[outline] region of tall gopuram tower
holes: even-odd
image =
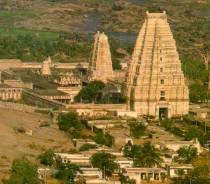
[[[161,13],[152,13],[146,12],[146,19],[142,27],[138,36],[131,60],[129,64],[129,68],[127,82],[127,107],[129,111],[134,111],[141,115],[149,115],[154,116],[157,118],[180,116],[188,114],[189,106],[189,93],[187,85],[186,86],[184,75],[181,69],[181,64],[174,39],[168,22],[167,21],[167,16],[165,12]]]
[[[108,37],[103,33],[97,32],[95,35],[95,39],[94,46],[90,63],[89,68],[90,76],[91,80],[100,80],[104,82],[107,82],[108,79],[112,79],[114,75],[113,72],[111,55],[110,48],[108,40]]]

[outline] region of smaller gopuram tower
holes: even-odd
[[[44,61],[43,61],[42,65],[41,72],[42,75],[47,76],[51,75],[51,67],[52,61],[50,57],[48,57],[48,59]]]
[[[99,30],[95,35],[94,47],[93,50],[90,63],[89,65],[89,69],[90,79],[93,80],[100,80],[104,82],[107,82],[108,79],[112,79],[114,75],[113,72],[111,55],[109,41],[108,43],[108,38],[104,33],[100,33]]]

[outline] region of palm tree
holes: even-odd
[[[160,165],[163,160],[161,159],[160,155],[159,150],[154,147],[150,142],[145,142],[141,150],[140,154],[136,155],[136,158],[134,160],[134,165],[138,167],[153,167],[157,165]]]

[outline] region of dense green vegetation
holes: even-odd
[[[79,149],[79,151],[87,151],[91,149],[97,148],[97,145],[91,144],[87,144],[89,143],[82,145]]]
[[[196,167],[188,174],[180,173],[178,178],[173,178],[172,183],[175,184],[179,183],[180,184],[209,184],[210,178],[209,169],[208,165],[204,165]]]
[[[102,171],[104,179],[105,178],[111,176],[112,176],[113,172],[118,169],[118,164],[116,163],[115,162],[116,157],[114,155],[107,153],[103,152],[101,153],[96,153],[92,156],[90,160],[93,167],[99,168]]]
[[[135,138],[137,139],[141,137],[142,136],[147,136],[148,134],[148,132],[146,128],[143,124],[142,122],[134,121],[130,121],[129,123],[130,131],[130,135]]]
[[[186,147],[188,146],[184,147],[182,147],[177,151],[178,157],[177,155],[174,159],[175,162],[188,164],[192,162],[192,160],[196,158],[198,153],[197,152],[197,148],[190,146]]]
[[[131,179],[127,176],[122,175],[124,174],[120,174],[120,180],[121,184],[136,184],[136,181],[133,179]]]
[[[133,160],[134,162],[134,166],[137,167],[151,167],[158,166],[161,164],[162,160],[160,156],[159,150],[154,147],[150,142],[145,142],[143,146],[139,145],[135,145],[125,144],[123,152],[124,152],[124,156],[129,158]]]
[[[78,165],[71,163],[63,163],[61,157],[55,155],[54,151],[50,149],[43,153],[39,155],[39,159],[41,164],[51,167],[49,168],[56,171],[54,173],[53,171],[52,177],[55,178],[65,184],[76,184],[77,182],[75,180],[76,177],[78,172],[81,172],[80,168]],[[25,184],[27,183],[22,183]]]
[[[113,104],[117,104],[124,103],[125,101],[125,99],[122,93],[119,93],[117,87],[113,84],[109,83],[105,84],[104,82],[95,80],[96,81],[92,81],[82,88],[79,93],[75,96],[74,100],[75,102],[84,103],[106,104],[110,104],[109,103]]]
[[[102,91],[105,86],[105,84],[103,82],[99,81],[93,81],[88,84],[88,85],[83,88],[82,89],[75,98],[75,100],[76,102],[91,103],[93,102],[96,103],[100,101],[101,101],[102,95]]]
[[[42,61],[49,56],[54,60],[61,62],[74,62],[78,60],[80,61],[84,61],[88,60],[90,51],[90,43],[82,41],[78,42],[77,34],[68,35],[67,39],[67,35],[60,33],[43,32],[35,31],[20,30],[8,30],[9,34],[0,34],[0,58],[5,59],[17,58],[27,62]],[[72,39],[71,41],[68,41],[68,37]]]
[[[7,181],[3,182],[6,184],[28,184],[26,183],[35,184],[41,184],[41,182],[38,178],[37,167],[28,160],[25,158],[21,159],[18,159],[13,161],[11,170],[10,177]]]
[[[104,134],[102,131],[103,130],[99,130],[99,129],[95,131],[96,135],[95,134],[94,140],[97,144],[101,145],[105,145],[109,147],[111,147],[114,143],[114,137],[107,133]]]
[[[80,129],[84,127],[84,126],[81,122],[77,113],[75,112],[68,112],[70,113],[66,113],[64,116],[64,114],[60,114],[58,118],[58,122],[59,128],[60,130],[67,131],[71,128],[73,127],[77,129]]]
[[[40,161],[40,163],[46,166],[52,166],[54,163],[55,154],[53,150],[50,149],[45,152],[39,155],[39,157],[38,157]]]
[[[73,184],[75,183],[75,179],[77,174],[77,172],[81,172],[80,169],[81,168],[77,165],[72,163],[63,163],[61,159],[57,158],[56,163],[56,169],[57,171],[55,175],[55,178],[62,181],[65,184]]]
[[[189,141],[198,138],[199,142],[203,145],[205,145],[210,138],[210,134],[208,132],[207,128],[205,128],[205,122],[199,122],[193,119],[190,119],[190,116],[187,116],[182,119],[184,120],[174,119],[166,119],[161,121],[161,127],[162,125],[165,129],[165,130],[170,132],[178,136],[186,138],[184,139]]]
[[[58,125],[60,130],[64,131],[72,138],[78,138],[76,139],[83,138],[88,138],[94,140],[97,144],[104,145],[110,147],[112,146],[114,142],[114,138],[108,133],[103,133],[103,131],[94,127],[92,132],[91,128],[88,125],[87,120],[80,118],[76,112],[67,112],[69,113],[64,113],[59,115],[58,118]]]

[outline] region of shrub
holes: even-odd
[[[129,124],[130,128],[130,132],[131,136],[137,139],[141,137],[142,136],[144,136],[146,131],[146,127],[139,122],[134,122],[136,123],[131,123]]]
[[[98,102],[100,101],[102,96],[101,95],[101,91],[105,86],[105,84],[101,81],[93,81],[91,82],[86,86],[82,88],[80,92],[79,92],[77,96],[75,96],[74,100],[77,102],[86,102],[90,103],[94,102]]]
[[[34,165],[28,160],[24,158],[22,159],[18,159],[13,161],[11,171],[10,177],[6,182],[5,180],[5,184],[24,184],[28,183],[33,184],[41,184],[40,180],[39,180],[37,171],[37,167]]]
[[[105,145],[109,147],[111,147],[112,146],[114,142],[114,138],[109,134],[108,133],[104,134],[101,132],[97,132],[95,137],[94,140],[97,144]]]
[[[172,120],[168,119],[163,120],[161,122],[161,126],[162,126],[167,130],[169,130],[167,131],[171,130],[172,126]]]
[[[82,145],[79,149],[79,151],[87,151],[91,149],[97,148],[97,145],[91,144],[86,144]]]
[[[77,129],[80,129],[84,127],[79,118],[78,114],[75,112],[71,112],[64,114],[60,114],[58,118],[58,122],[59,128],[60,130],[67,131],[71,128],[73,127]]]
[[[54,162],[55,153],[53,152],[54,151],[50,149],[48,150],[44,153],[40,155],[39,156],[38,158],[40,159],[40,163],[47,166],[52,166]]]
[[[93,167],[97,167],[98,168],[102,171],[104,179],[107,176],[112,176],[113,172],[118,168],[118,164],[115,162],[116,156],[113,155],[109,153],[101,152],[103,153],[95,153],[90,159],[91,163]]]

